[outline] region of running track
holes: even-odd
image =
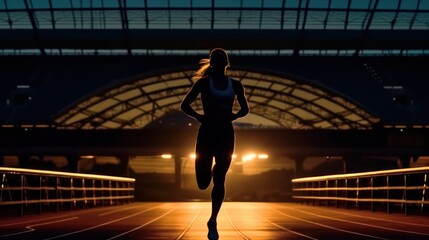
[[[406,216],[399,214],[341,209],[332,207],[318,207],[288,203],[255,203],[225,202],[218,219],[218,227],[221,240],[247,240],[251,239],[260,240],[297,239],[342,239],[346,240],[359,239],[429,239],[429,217],[419,216]],[[31,215],[13,218],[0,218],[0,239],[89,239],[93,240],[104,239],[185,240],[199,240],[206,239],[206,222],[210,212],[210,202],[179,202],[161,203],[137,203],[133,204],[56,213],[45,213],[41,215]]]

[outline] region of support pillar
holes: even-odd
[[[303,164],[306,158],[306,156],[300,155],[299,155],[291,157],[294,159],[295,163],[295,176],[297,177],[301,177],[303,174]]]
[[[68,161],[68,165],[69,165],[71,171],[77,173],[79,173],[79,164],[80,156],[76,155],[67,155],[66,157]]]
[[[358,165],[361,164],[360,159],[361,161],[361,156],[359,155],[345,155],[347,156],[343,156],[343,172],[344,174],[354,172],[360,171],[358,170],[362,167]]]
[[[129,161],[130,157],[127,155],[121,155],[116,157],[119,159],[119,165],[120,171],[122,176],[128,177],[130,173],[129,170]]]
[[[22,168],[28,168],[29,162],[29,160],[30,156],[26,155],[19,155],[18,157],[17,155],[19,162],[19,167]]]
[[[398,161],[398,167],[401,168],[409,168],[410,166],[410,164],[412,156],[406,155],[401,155],[403,156],[399,156]]]
[[[343,158],[342,162],[343,164],[342,163],[343,167],[342,165],[343,171],[342,170],[343,174],[347,173],[348,172],[347,169],[348,165],[348,161],[349,161],[347,157],[343,157],[342,160]]]
[[[182,159],[179,154],[174,156],[175,172],[175,183],[176,189],[181,189],[181,184],[182,166]]]
[[[234,174],[242,174],[243,172],[243,163],[241,157],[238,157],[232,161],[231,165],[231,169]]]

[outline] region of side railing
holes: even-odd
[[[379,210],[390,212],[393,211],[400,211],[406,214],[412,210],[422,213],[429,204],[427,190],[429,167],[422,167],[418,168],[400,169],[347,174],[342,174],[292,179],[294,198],[297,201],[329,206],[364,209]]]
[[[0,167],[1,184],[0,187],[0,208],[7,209],[17,209],[22,216],[25,211],[37,211],[40,213],[43,211],[57,211],[60,209],[70,209],[94,206],[100,206],[127,203],[134,201],[134,189],[135,179],[131,178],[120,177],[101,175],[73,173],[50,171],[29,169]]]

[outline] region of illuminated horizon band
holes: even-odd
[[[384,176],[396,174],[411,173],[425,172],[429,172],[429,167],[417,167],[415,168],[400,169],[384,170],[376,171],[364,172],[356,173],[342,174],[328,175],[322,176],[308,177],[292,179],[293,184],[294,183],[298,183],[314,181],[329,180],[342,179],[349,178],[353,178],[369,176],[373,177],[376,176]]]
[[[42,170],[30,169],[18,168],[0,167],[0,171],[1,173],[6,172],[10,174],[31,174],[38,175],[42,174],[47,175],[61,177],[67,177],[84,178],[102,180],[124,181],[125,182],[135,182],[135,178],[131,178],[112,176],[104,175],[92,174],[88,174],[74,173],[64,172],[52,171]]]

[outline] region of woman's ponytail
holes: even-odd
[[[210,69],[211,71],[210,64],[210,59],[202,59],[199,61],[200,67],[195,73],[193,77],[194,80],[202,78],[204,76],[210,75]]]

